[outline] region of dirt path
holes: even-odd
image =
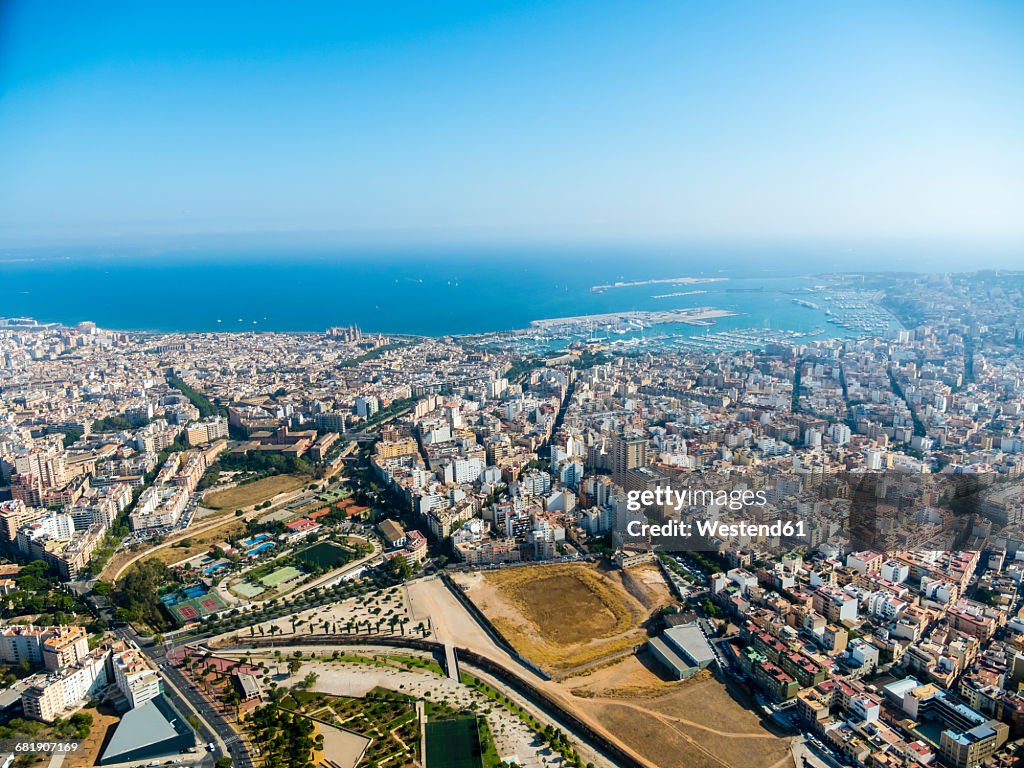
[[[701,753],[714,762],[727,768],[737,768],[725,761],[711,751],[705,748],[694,738],[671,723],[670,718],[660,715],[655,715],[655,719],[663,723],[672,731],[681,737],[687,744]]]
[[[778,740],[777,736],[768,732],[762,734],[745,732],[727,731],[719,730],[695,721],[659,712],[640,705],[619,699],[607,698],[589,698],[585,701],[628,708],[654,717],[662,721],[673,721],[691,727],[706,731],[725,738],[734,739],[763,739]]]

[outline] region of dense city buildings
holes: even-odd
[[[161,590],[157,613],[177,632],[302,587],[341,583],[337,561],[371,552],[369,568],[392,574],[526,569],[594,562],[627,575],[650,567],[670,584],[677,601],[640,647],[678,685],[709,671],[740,681],[768,715],[806,733],[835,758],[888,768],[933,764],[970,768],[1004,759],[1024,737],[1024,618],[1018,589],[1024,572],[1024,347],[1024,281],[1019,274],[957,276],[827,277],[795,299],[830,304],[837,331],[813,335],[752,329],[616,343],[589,327],[538,326],[521,332],[438,338],[378,335],[345,326],[318,333],[131,333],[22,323],[0,326],[3,380],[0,390],[0,533],[12,561],[43,561],[54,578],[86,592],[97,575],[114,574],[163,547],[180,586]],[[135,647],[91,646],[81,626],[5,625],[0,635],[0,661],[41,670],[23,693],[25,714],[48,722],[102,689],[128,709],[144,706],[165,691],[157,668]],[[194,550],[191,538],[225,517],[239,522]],[[243,699],[261,699],[251,672]],[[0,589],[17,592],[17,575]]]

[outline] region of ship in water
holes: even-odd
[[[795,298],[791,301],[796,305],[815,310],[819,310],[822,308],[817,304],[803,299]]]

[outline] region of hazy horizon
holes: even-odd
[[[90,264],[96,269],[132,269],[139,266],[183,263],[228,266],[238,263],[272,265],[287,263],[312,271],[348,263],[374,262],[382,267],[448,263],[469,268],[482,264],[517,265],[525,269],[543,269],[552,259],[610,276],[626,256],[630,273],[651,277],[710,274],[717,270],[754,275],[850,273],[854,272],[967,273],[990,270],[1024,270],[1024,247],[947,242],[931,242],[719,241],[690,241],[670,243],[618,242],[427,242],[329,242],[304,234],[294,237],[290,234],[279,239],[258,235],[245,238],[199,236],[167,242],[43,246],[0,249],[0,270],[65,263],[79,265]]]

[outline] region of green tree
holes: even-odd
[[[160,589],[173,581],[171,574],[166,564],[158,560],[144,560],[135,564],[125,572],[118,584],[118,589],[115,595],[115,601],[134,617],[155,628],[164,628],[168,623],[158,595]]]
[[[412,568],[405,556],[399,555],[391,559],[388,565],[388,570],[391,576],[398,580],[405,581],[411,577],[412,573]]]

